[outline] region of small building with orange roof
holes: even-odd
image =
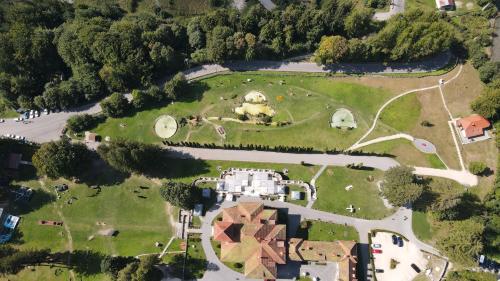
[[[481,116],[477,114],[473,114],[467,117],[461,118],[455,121],[455,125],[462,141],[464,144],[472,142],[478,140],[487,139],[490,137],[487,133],[487,129],[490,128],[491,124],[488,120]]]

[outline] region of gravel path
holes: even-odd
[[[405,0],[392,0],[390,4],[389,11],[387,12],[376,12],[374,15],[373,19],[381,21],[384,21],[389,19],[393,16],[400,13],[403,13],[405,9]]]

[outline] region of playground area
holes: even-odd
[[[391,97],[392,93],[380,87],[369,87],[350,79],[343,79],[272,73],[233,73],[198,80],[190,84],[190,90],[179,100],[164,107],[140,111],[130,116],[122,118],[110,118],[93,129],[97,134],[114,138],[119,137],[150,143],[158,143],[174,130],[173,121],[171,129],[165,129],[166,124],[156,126],[159,117],[166,115],[173,117],[177,122],[176,133],[167,140],[176,142],[187,141],[191,142],[241,145],[251,144],[313,147],[317,149],[334,148],[341,149],[346,148],[362,135],[372,121],[376,111],[384,101]],[[340,108],[349,108],[348,112],[356,118],[343,118],[346,125],[358,127],[352,130],[331,130],[332,115]],[[252,116],[265,116],[272,117],[272,122],[264,126],[252,120]],[[217,130],[218,126],[222,126],[225,132],[225,139]],[[250,115],[248,121],[240,120],[241,114]],[[157,132],[158,128],[165,131],[160,138]]]

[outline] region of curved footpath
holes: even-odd
[[[288,214],[300,216],[301,219],[314,220],[319,220],[332,223],[349,225],[353,227],[358,231],[361,245],[361,253],[360,255],[365,272],[367,269],[369,257],[368,248],[368,233],[374,229],[383,229],[399,233],[404,236],[412,243],[420,249],[424,251],[439,255],[439,252],[431,246],[418,240],[414,234],[412,228],[412,210],[404,207],[398,209],[394,214],[381,220],[368,220],[333,214],[308,208],[285,202],[264,200],[264,205],[276,208],[283,208],[288,209]],[[211,281],[218,281],[223,275],[225,280],[246,280],[243,275],[230,269],[220,261],[212,247],[211,242],[212,229],[211,224],[217,215],[225,208],[233,206],[238,202],[223,201],[222,204],[217,204],[208,211],[203,219],[201,230],[202,236],[202,246],[206,255],[209,264],[206,272],[202,280]],[[254,198],[243,198],[243,201],[259,200]]]

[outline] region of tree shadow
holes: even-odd
[[[10,205],[12,209],[9,211],[18,215],[24,215],[30,213],[39,209],[46,205],[51,203],[56,200],[55,195],[46,191],[42,189],[37,189],[33,191],[33,195],[29,201],[24,200],[20,200],[14,201],[14,198],[11,199],[14,204]],[[18,188],[21,186],[13,186],[13,188]],[[12,193],[11,196],[15,196]]]
[[[435,192],[432,191],[428,186],[429,185],[425,185],[422,193],[418,200],[415,201],[412,205],[412,209],[416,211],[426,212],[432,204],[436,201],[439,196],[439,194]]]
[[[205,174],[210,171],[209,166],[206,161],[198,159],[182,159],[166,157],[162,157],[161,161],[157,162],[154,168],[148,174],[155,177],[162,178],[166,178],[173,179],[190,177]]]
[[[481,203],[481,201],[477,195],[468,192],[461,194],[461,200],[459,204],[455,207],[458,212],[458,218],[456,219],[460,220],[467,219],[473,216],[481,214],[484,210],[484,206]]]
[[[54,261],[56,263],[67,265],[68,261],[71,260],[71,266],[76,273],[86,276],[89,276],[101,273],[100,265],[102,260],[107,256],[98,252],[87,250],[76,250],[72,252],[67,252],[55,253],[50,256]]]
[[[79,179],[81,182],[86,184],[90,186],[96,186],[103,185],[107,186],[116,185],[123,183],[126,179],[130,177],[130,174],[119,171],[112,167],[107,163],[99,157],[97,156],[86,173],[82,174]]]

